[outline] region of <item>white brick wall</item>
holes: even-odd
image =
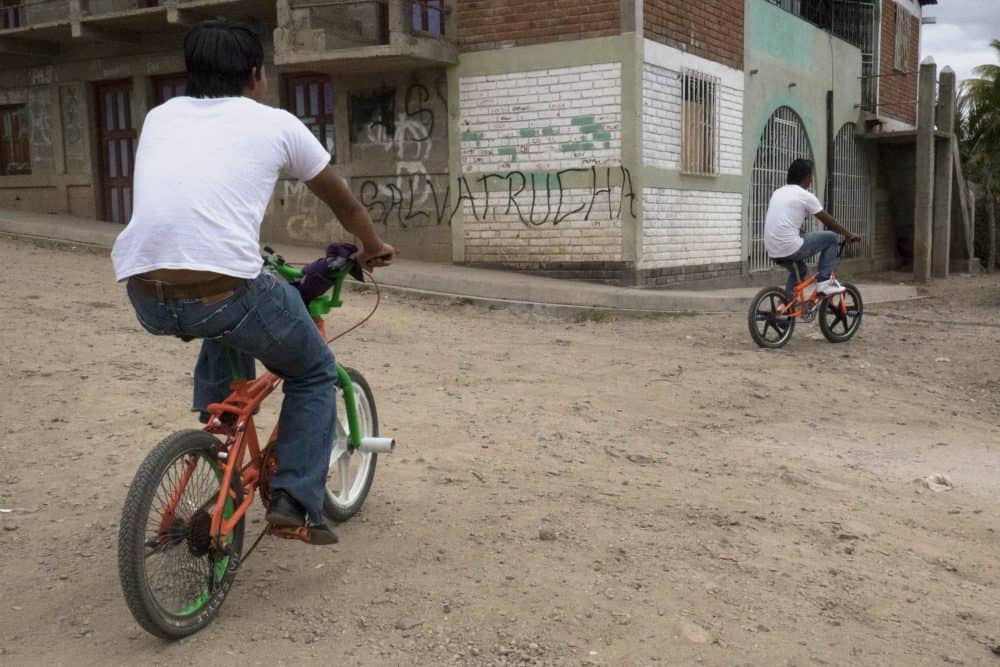
[[[518,207],[512,206],[507,192],[491,195],[487,206],[483,193],[476,193],[475,212],[471,201],[463,201],[466,255],[466,261],[495,263],[617,261],[622,259],[622,225],[618,210],[622,207],[621,215],[628,215],[629,201],[622,203],[620,190],[615,188],[610,196],[603,194],[595,198],[591,189],[563,189],[561,205],[558,192],[553,192],[551,200],[547,201],[545,191],[536,192],[533,212],[530,188],[515,197]]]
[[[513,169],[524,171],[543,171],[595,165],[616,165],[621,163],[621,63],[611,63],[585,66],[461,78],[459,85],[461,111],[459,123],[463,171],[467,173],[503,172]]]
[[[646,165],[667,169],[680,169],[681,141],[681,83],[677,72],[646,64],[644,68],[643,123],[643,158]]]
[[[699,191],[658,188],[644,188],[643,246],[639,268],[664,268],[740,261],[741,251],[742,194],[735,193]]]
[[[690,69],[719,79],[719,166],[721,174],[741,175],[742,169],[744,76],[742,72],[670,47],[646,40],[645,47],[643,111],[643,157],[645,165],[676,171],[681,169],[681,77],[685,69]]]

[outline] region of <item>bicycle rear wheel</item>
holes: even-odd
[[[377,459],[377,454],[350,450],[347,446],[349,429],[345,413],[338,409],[338,421],[336,431],[336,438],[331,456],[324,510],[328,518],[336,522],[344,522],[354,516],[361,508],[370,490],[374,477]],[[373,437],[378,435],[379,430],[377,410],[371,389],[364,377],[356,369],[344,368],[351,380],[355,396],[359,430],[361,437]],[[341,403],[344,399],[343,390],[337,387],[337,401]]]
[[[795,326],[795,319],[784,315],[779,312],[786,302],[785,289],[778,287],[768,287],[759,291],[752,301],[748,313],[748,327],[752,338],[758,346],[771,349],[776,349],[782,347],[791,339]]]
[[[118,558],[120,580],[127,605],[138,623],[151,634],[166,639],[180,638],[201,630],[214,618],[230,590],[238,566],[243,544],[244,520],[240,521],[224,544],[216,544],[209,532],[221,488],[222,473],[215,456],[216,438],[202,431],[188,430],[172,434],[156,445],[139,468],[131,485],[124,505],[119,531]],[[230,518],[242,500],[242,485],[237,473],[233,479],[223,510],[223,517]]]
[[[819,324],[821,331],[828,341],[832,343],[839,343],[849,341],[858,330],[862,321],[863,307],[862,299],[859,291],[853,284],[843,283],[847,291],[842,294],[833,296],[824,299],[819,308]]]

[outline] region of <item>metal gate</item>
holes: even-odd
[[[748,214],[749,234],[748,260],[750,271],[766,270],[772,267],[764,247],[763,238],[764,222],[770,198],[774,191],[786,184],[788,168],[794,160],[800,158],[813,160],[813,154],[806,130],[797,113],[789,107],[779,107],[767,123],[761,137],[752,172]]]
[[[841,129],[836,137],[834,147],[834,166],[832,178],[832,196],[828,197],[831,214],[843,225],[852,232],[861,237],[861,241],[845,248],[845,256],[856,257],[871,257],[873,227],[871,183],[867,154],[862,143],[856,136],[856,124],[847,122]]]

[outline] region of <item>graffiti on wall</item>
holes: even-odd
[[[367,178],[360,181],[358,196],[375,223],[389,227],[394,221],[401,229],[435,226],[450,222],[450,208],[449,201],[451,192],[447,173],[423,173],[401,174],[381,180]]]
[[[82,98],[83,98],[82,88],[75,85],[60,87],[62,127],[63,125],[64,151],[67,171],[71,173],[89,171],[89,166],[86,159],[85,115]]]
[[[481,186],[481,191],[473,191],[466,176],[458,178],[456,207],[467,201],[466,209],[476,221],[487,221],[499,215],[507,216],[514,215],[527,227],[538,227],[546,224],[557,225],[568,220],[619,220],[625,215],[635,218],[637,197],[629,169],[623,166],[602,168],[593,167],[587,168],[571,168],[556,172],[528,173],[517,171],[488,174],[473,180]],[[566,182],[572,173],[589,176],[589,187],[568,186]]]
[[[357,185],[355,192],[375,222],[387,226],[394,224],[401,229],[408,229],[441,225],[450,221],[449,201],[451,190],[447,174],[433,169],[431,164],[435,157],[435,128],[438,121],[435,107],[446,106],[446,99],[442,92],[444,77],[440,76],[430,86],[418,82],[410,83],[403,94],[401,109],[388,124],[382,117],[372,119],[364,129],[363,138],[368,144],[380,147],[385,156],[394,164],[393,175],[379,177],[375,176],[354,179]],[[436,158],[442,162],[447,159],[446,152]]]
[[[31,159],[33,164],[47,164],[53,162],[54,156],[52,133],[52,108],[51,89],[47,87],[38,87],[30,90],[28,101],[28,108],[30,127]]]
[[[286,231],[290,238],[318,242],[327,242],[330,238],[332,215],[321,203],[319,199],[315,197],[303,182],[290,180],[281,181],[281,192],[279,196],[280,205],[286,210],[291,211],[285,221]]]

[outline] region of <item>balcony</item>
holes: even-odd
[[[457,63],[457,50],[455,46],[455,19],[451,3],[445,0],[277,0],[277,27],[274,34],[275,62],[278,66],[295,67],[308,66],[316,70],[361,72],[365,71],[447,65]]]
[[[70,40],[70,8],[67,0],[0,0],[0,54],[19,56],[51,55],[59,49],[52,44]]]
[[[114,44],[175,48],[182,32],[201,21],[219,15],[234,14],[254,17],[266,25],[275,25],[276,16],[274,0],[0,0],[0,56],[28,57],[36,61],[72,53],[72,48],[81,42],[98,42]]]
[[[768,1],[855,46],[862,51],[862,94],[861,107],[866,110],[874,110],[877,93],[876,75],[879,12],[877,0],[768,0]]]

